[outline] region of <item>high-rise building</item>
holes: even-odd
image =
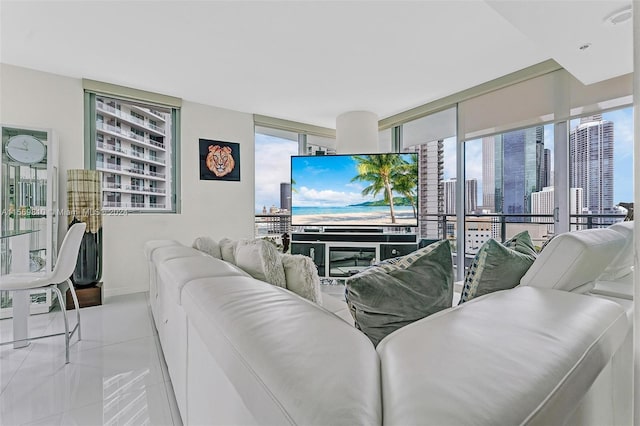
[[[284,182],[280,184],[280,209],[282,210],[291,211],[291,182]]]
[[[570,131],[569,140],[570,149],[569,174],[570,186],[580,188],[584,190],[583,205],[589,213],[598,214],[614,214],[614,208],[613,194],[614,188],[614,126],[612,121],[603,120],[601,114],[581,118],[579,125]],[[601,223],[609,223],[605,220],[598,220],[596,217],[595,221]]]
[[[553,215],[554,211],[554,187],[552,186],[542,188],[542,191],[531,193],[531,214]],[[569,215],[582,214],[583,196],[583,192],[582,188],[570,188],[569,191],[570,200],[569,209]],[[536,217],[533,221],[545,223],[554,223],[553,217]],[[570,230],[576,230],[581,229],[581,225],[572,225]]]
[[[465,203],[466,212],[469,213],[476,211],[478,207],[477,203],[478,197],[477,195],[478,191],[478,186],[477,179],[469,179],[465,181]]]
[[[492,210],[490,212],[495,212],[495,166],[495,153],[496,137],[486,137],[482,138],[482,160],[483,166],[482,171],[483,201],[483,208]]]
[[[419,219],[420,237],[428,239],[439,239],[444,237],[442,226],[441,215],[445,213],[444,202],[444,188],[443,184],[444,168],[444,155],[443,140],[435,140],[426,143],[409,147],[405,152],[419,152]]]
[[[495,198],[496,212],[511,214],[523,213],[527,214],[531,213],[531,193],[538,191],[539,177],[541,170],[539,163],[543,159],[544,147],[544,130],[542,126],[530,128],[504,133],[496,137],[495,150]],[[506,220],[520,222],[528,219],[515,217]]]
[[[102,193],[103,207],[107,209],[119,208],[134,209],[170,209],[172,201],[170,190],[171,186],[171,173],[168,173],[171,159],[171,122],[169,113],[125,101],[103,97],[96,97],[96,169],[102,171]]]
[[[457,179],[453,178],[443,181],[444,195],[444,199],[445,213],[449,215],[456,215],[456,187]],[[470,179],[465,181],[465,204],[466,212],[469,213],[477,210],[477,179]]]
[[[549,186],[553,186],[553,182],[551,180],[551,153],[550,149],[541,149],[541,156],[538,164],[539,168],[538,175],[538,182],[537,186],[538,190]]]
[[[454,178],[443,181],[444,205],[445,213],[449,215],[454,215],[456,211],[456,191],[457,179]]]

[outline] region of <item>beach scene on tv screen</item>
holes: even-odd
[[[298,226],[417,226],[417,210],[418,167],[417,154],[371,154],[369,155],[345,155],[292,157],[291,169],[292,201],[292,224]]]

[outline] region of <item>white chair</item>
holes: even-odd
[[[21,339],[0,343],[1,345],[61,335],[65,335],[66,357],[66,363],[69,363],[69,341],[73,334],[78,330],[78,341],[81,341],[80,318],[79,305],[76,293],[70,279],[76,264],[81,242],[86,228],[86,223],[77,223],[70,227],[62,243],[56,264],[52,272],[48,273],[17,273],[0,276],[0,291],[6,291],[27,290],[48,287],[54,290],[57,294],[64,319],[65,331],[58,333]],[[76,325],[70,333],[65,303],[62,293],[58,287],[58,283],[68,282],[75,306],[77,319]]]

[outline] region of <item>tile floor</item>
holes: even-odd
[[[0,425],[181,425],[169,377],[149,308],[147,292],[108,298],[102,306],[83,308],[81,312],[82,322],[82,340],[78,342],[76,336],[72,338],[70,350],[70,364],[65,365],[64,336],[59,336],[33,341],[27,348],[13,349],[13,345],[0,346]],[[57,309],[48,314],[32,315],[29,321],[30,335],[47,334],[64,329],[61,311]],[[12,333],[12,319],[0,320],[0,341],[10,341]],[[75,323],[75,313],[70,311],[70,326]]]

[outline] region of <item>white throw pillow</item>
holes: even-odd
[[[222,259],[221,249],[219,244],[210,237],[203,236],[195,239],[191,247],[208,254],[217,259]]]
[[[238,241],[232,240],[228,238],[222,238],[219,242],[221,252],[221,256],[222,260],[226,261],[235,265],[236,264],[235,257],[235,251]]]
[[[311,258],[307,256],[299,254],[293,255],[285,253],[282,257],[282,266],[283,264],[286,280],[286,288],[290,290],[298,295],[318,304],[322,304],[320,285],[320,281],[316,266]]]
[[[240,240],[237,244],[235,251],[235,264],[255,278],[280,287],[286,288],[285,274],[280,255],[275,245],[262,239],[257,239],[253,240]]]

